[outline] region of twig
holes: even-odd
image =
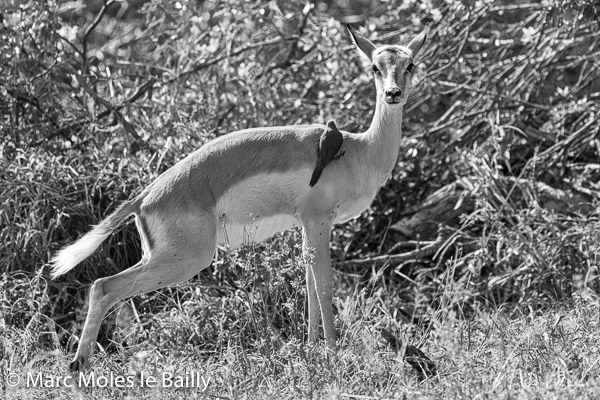
[[[97,101],[105,107],[108,116],[112,112],[124,128],[128,132],[137,139],[141,139],[141,138],[135,129],[124,117],[121,112],[117,109],[108,101],[103,98],[90,88],[86,83],[82,76],[74,72],[74,75],[79,83],[84,89],[88,93]]]
[[[112,104],[108,101],[104,99],[97,93],[88,86],[85,80],[81,75],[74,71],[72,73],[75,77],[81,87],[97,101],[104,106],[107,110],[112,111],[114,108]]]
[[[83,54],[81,50],[73,43],[68,39],[63,36],[55,30],[53,33],[58,37],[65,42],[81,57],[83,57]]]
[[[441,238],[432,243],[419,249],[404,253],[392,255],[386,255],[359,259],[347,260],[334,263],[337,267],[339,265],[361,267],[379,267],[388,263],[399,264],[406,261],[428,257],[434,255],[439,248],[444,244],[444,240]]]
[[[397,243],[389,249],[386,253],[386,255],[390,255],[390,253],[392,253],[403,247],[416,247],[417,250],[421,250],[422,246],[435,243],[435,241],[425,241],[413,240],[410,240],[406,241],[402,241]],[[393,226],[389,228],[393,231],[394,230]]]
[[[102,7],[91,24],[87,27],[84,33],[82,40],[82,49],[81,53],[82,61],[82,74],[85,75],[88,69],[87,46],[88,37],[101,21],[107,10],[107,8],[115,2],[115,0],[104,0],[104,3]]]
[[[137,88],[135,92],[125,100],[123,101],[122,105],[127,105],[135,101],[141,97],[148,92],[150,92],[153,87],[155,82],[156,82],[156,78],[151,78]]]
[[[41,72],[35,75],[31,78],[29,80],[30,85],[32,83],[36,80],[46,75],[55,67],[58,62],[59,57],[55,57],[55,58],[50,66]]]

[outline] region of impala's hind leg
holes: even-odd
[[[92,353],[103,318],[110,308],[122,299],[186,281],[211,264],[216,246],[215,227],[214,223],[210,224],[195,225],[195,229],[181,229],[191,227],[191,217],[184,223],[174,223],[169,226],[178,228],[166,231],[155,239],[156,247],[152,249],[149,258],[141,261],[133,267],[115,275],[97,280],[93,284],[90,295],[88,312],[75,357],[70,366],[71,371],[78,371],[89,368],[89,357]],[[198,230],[202,225],[202,231]]]

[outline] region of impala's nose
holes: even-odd
[[[401,99],[402,91],[401,89],[396,87],[385,91],[385,101],[389,104],[394,104],[399,103]]]

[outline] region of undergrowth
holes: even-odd
[[[458,399],[497,398],[591,399],[597,397],[600,372],[600,341],[596,333],[600,327],[600,304],[596,295],[588,288],[583,288],[573,295],[571,301],[542,308],[492,304],[471,300],[472,288],[468,279],[456,279],[456,262],[440,277],[432,302],[423,301],[424,293],[435,288],[412,285],[415,302],[421,300],[424,313],[418,326],[411,323],[411,315],[398,308],[402,293],[395,287],[372,282],[362,286],[358,280],[340,272],[335,274],[338,350],[334,352],[321,345],[314,347],[304,344],[303,300],[302,269],[291,256],[292,250],[278,260],[291,266],[282,276],[273,274],[278,265],[254,265],[251,271],[243,268],[246,258],[232,257],[242,264],[232,273],[238,286],[214,283],[210,275],[156,293],[140,296],[119,306],[106,321],[113,333],[92,359],[95,377],[121,376],[134,382],[131,387],[84,387],[76,390],[66,387],[14,387],[6,385],[8,373],[18,374],[25,382],[28,376],[65,377],[69,354],[63,351],[62,338],[73,333],[60,331],[48,315],[51,300],[46,294],[46,283],[42,277],[4,276],[1,284],[15,287],[2,300],[2,338],[1,342],[3,380],[8,398],[38,397],[67,398],[113,398],[127,395],[131,398],[262,398],[284,399],[307,398],[454,398]],[[437,363],[438,375],[421,380],[400,354],[389,347],[378,333],[383,326],[401,338],[418,345]],[[171,387],[144,387],[141,382],[149,376],[161,379],[166,373],[181,377],[200,376],[203,383],[175,390]],[[277,299],[284,305],[275,309],[271,299]],[[12,303],[20,310],[9,309]]]

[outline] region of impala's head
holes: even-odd
[[[356,32],[348,25],[347,27],[354,43],[362,54],[369,60],[375,79],[379,99],[383,104],[394,105],[404,105],[406,102],[411,78],[415,68],[414,59],[421,49],[426,39],[429,29],[429,25],[406,46],[392,45],[375,46],[371,41]]]

